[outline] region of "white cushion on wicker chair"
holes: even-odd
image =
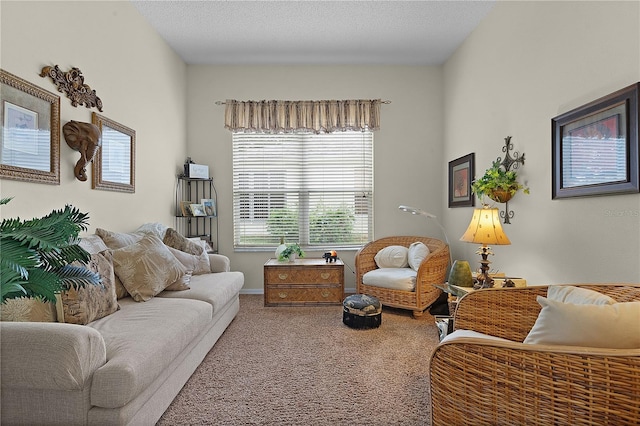
[[[362,278],[363,284],[368,285],[396,290],[411,291],[415,290],[417,272],[410,268],[399,268],[381,268],[370,271],[364,274]]]
[[[374,258],[374,260],[378,268],[404,268],[408,266],[408,248],[403,246],[395,245],[390,245],[378,251]]]
[[[430,252],[428,247],[424,243],[420,242],[414,242],[409,246],[408,251],[408,261],[409,267],[417,271],[419,269],[420,265],[424,259],[428,256]]]
[[[486,334],[471,330],[466,330],[462,329],[460,330],[456,330],[446,336],[441,342],[441,344],[455,339],[462,338],[475,338],[489,340],[494,341],[498,341],[511,342],[510,340]]]

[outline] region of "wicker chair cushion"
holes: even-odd
[[[565,303],[603,305],[608,305],[616,303],[614,299],[604,294],[591,290],[574,286],[560,285],[551,285],[548,289],[547,297],[552,300]]]
[[[427,257],[430,252],[428,247],[424,243],[420,242],[414,242],[409,246],[408,251],[408,261],[409,267],[416,271],[419,269],[421,262]]]
[[[537,296],[537,300],[542,309],[533,327],[525,339],[523,343],[536,344],[563,345],[619,349],[640,349],[640,302],[617,303],[612,305],[601,305],[564,303]]]
[[[417,272],[410,268],[381,268],[370,271],[364,274],[362,278],[362,284],[397,290],[410,291],[415,291]]]
[[[404,268],[408,266],[408,248],[403,246],[395,245],[390,245],[378,251],[374,257],[374,260],[378,268]]]
[[[448,342],[455,339],[462,338],[473,338],[489,340],[493,341],[497,341],[510,342],[509,340],[502,338],[478,332],[471,330],[455,330],[454,332],[447,335],[441,342],[442,343]]]

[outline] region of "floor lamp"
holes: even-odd
[[[450,261],[449,266],[453,265],[451,250],[451,248],[447,234],[443,226],[438,221],[436,216],[432,214],[421,209],[408,206],[404,205],[400,205],[398,208],[402,211],[410,213],[414,215],[424,216],[429,219],[433,219],[443,232],[445,240],[449,248]]]

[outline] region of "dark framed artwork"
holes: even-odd
[[[552,119],[552,199],[563,198],[640,192],[639,170],[638,125],[640,118],[638,106],[638,97],[640,82],[630,86],[561,115]]]
[[[448,207],[469,207],[475,205],[475,197],[471,190],[471,183],[474,178],[475,168],[475,152],[464,156],[449,162],[448,185],[449,188],[448,193]]]
[[[27,81],[0,69],[0,124],[2,128],[0,135],[0,177],[10,179],[32,182],[60,185],[60,98],[56,95],[38,87]]]

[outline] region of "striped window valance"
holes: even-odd
[[[266,100],[258,101],[247,101],[225,100],[225,128],[235,132],[274,133],[329,133],[339,131],[345,131],[378,130],[380,125],[380,105],[382,100],[337,100],[303,101]]]

